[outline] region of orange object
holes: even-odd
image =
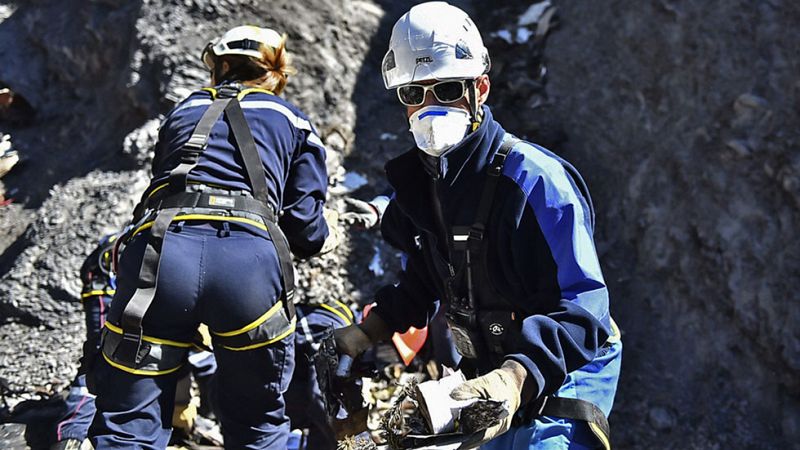
[[[404,333],[399,333],[395,332],[392,337],[392,341],[405,365],[408,366],[425,343],[428,334],[427,327],[420,329],[410,327],[408,331]],[[375,303],[364,306],[363,318],[366,318]]]

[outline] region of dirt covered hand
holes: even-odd
[[[371,314],[366,317],[362,323],[356,325],[352,325],[334,330],[334,338],[336,342],[337,352],[340,354],[346,354],[355,358],[368,349],[375,343],[389,338],[392,334],[392,332],[384,321],[376,314]]]
[[[498,424],[485,430],[475,438],[461,445],[461,449],[475,448],[506,432],[510,427],[513,416],[520,407],[522,389],[528,373],[522,365],[514,361],[509,360],[504,363],[502,367],[494,370],[480,377],[466,381],[454,389],[449,396],[456,400],[466,400],[476,398],[506,402],[509,414]]]
[[[378,208],[371,203],[361,200],[353,198],[344,198],[347,210],[339,216],[343,222],[361,227],[365,229],[370,229],[376,226],[380,220],[380,214]]]
[[[354,358],[358,356],[372,346],[372,343],[367,335],[361,329],[357,324],[345,327],[334,330],[334,338],[336,342],[337,353],[349,355]]]

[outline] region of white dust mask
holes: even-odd
[[[440,106],[427,106],[414,113],[409,119],[410,128],[419,149],[432,156],[439,157],[445,154],[451,148],[462,140],[466,134],[471,123],[470,114],[465,110],[460,108]]]

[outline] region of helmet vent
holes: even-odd
[[[383,71],[384,73],[396,68],[395,56],[393,50],[392,50],[387,53],[387,54],[384,59],[383,66]]]
[[[455,47],[455,51],[456,59],[473,59],[473,56],[467,44],[462,40],[460,40]]]

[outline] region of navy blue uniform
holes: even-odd
[[[103,239],[95,250],[87,257],[82,266],[80,272],[83,287],[81,295],[81,299],[84,310],[86,333],[86,339],[84,345],[84,359],[88,355],[96,353],[99,347],[100,334],[105,322],[111,299],[114,294],[116,281],[113,273],[110,269],[110,259],[114,236],[108,236]],[[85,376],[85,367],[82,366],[78,374],[71,384],[65,402],[65,412],[58,420],[55,431],[55,441],[71,439],[83,441],[86,437],[95,412],[94,396],[87,391]]]
[[[330,328],[340,328],[353,324],[356,319],[348,307],[340,302],[312,305],[298,305],[297,311],[298,323],[295,335],[296,366],[289,390],[286,394],[287,411],[292,423],[292,428],[308,428],[308,437],[304,448],[311,450],[334,450],[336,446],[335,433],[329,424],[323,398],[317,380],[316,370],[313,361],[319,347],[319,341]]]
[[[263,223],[244,218],[196,214],[177,215],[164,240],[155,297],[143,320],[144,340],[179,347],[190,343],[199,323],[207,323],[212,336],[237,335],[261,324],[281,307],[279,300],[282,292],[280,267],[277,254]],[[294,253],[302,258],[318,253],[329,231],[322,215],[327,183],[324,147],[305,116],[287,101],[262,90],[247,90],[238,97],[253,135],[267,181],[270,205],[281,214],[279,223]],[[214,346],[218,367],[214,381],[215,404],[227,448],[286,448],[289,426],[283,395],[288,387],[294,365],[293,328],[274,339],[239,348]],[[96,369],[98,413],[90,431],[92,442],[97,448],[164,448],[169,438],[177,369],[144,375],[121,365],[104,355]],[[152,195],[161,189],[170,170],[178,164],[180,147],[187,142],[197,122],[211,103],[215,90],[202,90],[191,95],[168,115],[160,129],[153,167],[153,180],[146,195]],[[190,183],[218,189],[250,191],[240,153],[233,145],[227,120],[219,119],[214,126],[207,146],[188,178]],[[118,332],[121,313],[134,293],[149,231],[147,223],[129,240],[120,260],[117,291],[109,315],[108,330]]]
[[[593,242],[590,213],[584,199],[561,163],[533,145],[521,141],[510,151],[499,180],[485,236],[486,265],[492,290],[523,316],[520,336],[506,356],[525,366],[533,383],[536,395],[558,395],[591,401],[600,407],[606,415],[610,412],[618,378],[621,350],[609,312],[608,294]],[[501,146],[506,133],[493,119],[489,108],[483,106],[484,117],[479,127],[442,158],[431,158],[414,149],[389,162],[386,167],[388,179],[396,193],[382,219],[382,232],[386,240],[409,256],[399,284],[384,287],[378,293],[376,311],[393,330],[404,331],[410,326],[424,327],[439,308],[438,299],[448,298],[447,280],[452,278],[451,267],[460,263],[451,259],[455,228],[469,228],[477,218],[477,208],[487,176],[487,166]],[[514,429],[506,435],[513,438]]]

